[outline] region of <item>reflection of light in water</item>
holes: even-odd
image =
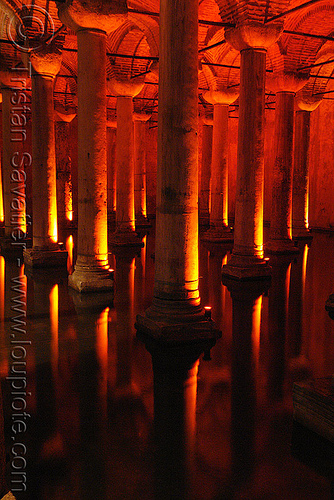
[[[304,248],[303,258],[302,271],[302,300],[304,300],[305,292],[306,273],[307,265],[308,253],[309,249],[308,245],[305,245]]]
[[[56,283],[53,287],[49,295],[50,305],[50,312],[51,334],[51,364],[55,375],[57,373],[58,359],[59,353],[58,330],[58,286]]]
[[[103,410],[106,416],[107,406],[107,386],[108,380],[107,376],[108,368],[108,321],[109,307],[108,307],[102,311],[98,318],[96,322],[96,353],[98,361],[100,368],[100,386],[101,402]]]
[[[262,295],[255,300],[253,308],[252,325],[252,334],[254,358],[257,367],[259,361],[260,339],[261,316],[262,304]]]
[[[73,237],[71,234],[67,239],[65,244],[67,252],[68,252],[67,266],[67,270],[69,274],[72,274],[73,270],[73,245],[74,247],[73,241]]]

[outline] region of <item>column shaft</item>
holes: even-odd
[[[214,106],[213,131],[213,135],[211,177],[211,203],[210,226],[219,228],[228,226],[228,109],[228,105],[216,104]]]
[[[70,144],[68,138],[70,134],[69,129],[69,123],[62,121],[56,121],[56,152],[57,174],[57,203],[58,227],[65,228],[68,226],[68,222],[72,220],[73,216],[73,206],[71,168]]]
[[[33,250],[58,250],[57,219],[56,178],[55,138],[53,93],[54,85],[54,77],[35,73],[32,76],[32,144],[33,166],[32,172],[33,184]]]
[[[133,116],[133,98],[129,96],[117,96],[117,121],[116,144],[116,233],[135,233],[134,190],[134,169]]]
[[[111,127],[107,127],[107,183],[108,187],[107,202],[107,208],[108,216],[115,215],[116,211],[116,129]]]
[[[155,300],[180,301],[193,307],[199,307],[198,274],[198,146],[197,135],[198,109],[197,100],[198,75],[197,48],[198,26],[198,4],[193,0],[187,0],[181,5],[172,0],[162,3],[160,15],[160,57],[158,139],[157,206],[155,276]]]
[[[208,125],[203,122],[202,129],[202,161],[201,165],[200,186],[199,209],[200,224],[206,225],[209,221],[210,215],[210,185],[211,171],[212,149],[213,133],[213,129],[212,125]]]
[[[269,241],[266,246],[266,250],[271,253],[289,253],[296,250],[292,242],[291,236],[292,198],[292,178],[293,144],[294,110],[294,92],[281,91],[276,93],[275,119],[274,166],[273,173],[272,204]]]
[[[309,194],[309,156],[310,134],[310,111],[301,110],[296,112],[295,117],[295,134],[294,157],[293,180],[292,212],[293,237],[309,237],[308,222]]]
[[[78,161],[79,165],[78,184],[78,256],[76,268],[90,266],[104,269],[108,269],[107,222],[107,197],[106,144],[106,33],[96,30],[84,29],[77,32],[78,46]],[[94,53],[94,59],[90,55]]]
[[[263,259],[263,195],[264,173],[264,110],[265,86],[266,50],[249,48],[241,51],[238,144],[235,223],[233,255],[229,263],[223,269],[223,274],[228,274],[240,279],[268,275],[270,270]]]
[[[146,196],[146,129],[147,125],[145,121],[138,120],[134,120],[134,192],[135,212],[136,224],[147,223]]]
[[[5,234],[5,238],[11,238],[12,232],[14,228],[20,228],[21,236],[26,232],[26,209],[25,186],[25,178],[24,167],[29,165],[31,161],[30,155],[22,153],[24,137],[22,134],[15,132],[15,128],[24,129],[26,119],[24,115],[18,115],[11,100],[17,101],[12,89],[2,87],[2,94],[2,138],[3,142],[2,165],[3,197],[4,212]]]

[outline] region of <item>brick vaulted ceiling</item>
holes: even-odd
[[[199,8],[199,100],[207,110],[209,106],[202,97],[206,90],[217,90],[221,87],[238,87],[240,56],[225,40],[225,28],[230,25],[281,23],[284,31],[277,43],[268,50],[267,71],[273,71],[301,73],[310,79],[303,90],[304,94],[321,96],[334,73],[334,21],[334,1],[316,0],[282,0],[278,1],[264,0],[247,1],[243,0],[200,0]],[[52,0],[0,0],[0,63],[4,67],[20,64],[22,57],[21,45],[26,55],[26,45],[37,43],[39,39],[49,42],[56,36],[58,45],[63,48],[63,62],[55,87],[56,106],[72,110],[76,107],[77,70],[76,37],[73,31],[63,26],[58,17],[57,4]],[[158,99],[159,15],[159,2],[155,0],[128,0],[129,15],[127,21],[107,37],[107,79],[117,75],[122,78],[130,79],[138,75],[145,75],[145,86],[134,102],[136,111],[150,114],[157,109]],[[115,97],[108,93],[108,118],[115,119]]]

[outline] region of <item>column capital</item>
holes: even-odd
[[[279,71],[275,71],[266,75],[266,87],[270,89],[273,93],[283,92],[296,93],[303,88],[306,84],[308,80],[308,75],[293,72]]]
[[[110,92],[114,95],[118,97],[134,97],[140,93],[144,86],[145,76],[133,78],[131,80],[115,76],[113,76],[107,81],[107,85]]]
[[[235,49],[240,51],[248,49],[261,49],[266,50],[278,40],[283,30],[283,23],[271,23],[267,25],[256,22],[249,22],[249,23],[230,28],[225,29],[225,39]]]
[[[67,26],[76,32],[83,29],[95,29],[109,33],[117,29],[126,20],[128,10],[126,0],[110,0],[106,1],[96,0],[67,0],[64,2],[57,2],[58,14],[59,19]]]
[[[139,122],[146,122],[150,119],[151,115],[152,114],[142,113],[136,113],[136,111],[133,115],[133,120]]]
[[[20,68],[18,67],[14,70],[4,61],[2,56],[0,56],[0,84],[1,88],[10,88],[21,89],[27,87],[27,80],[30,77],[28,69],[24,68],[25,67]]]
[[[308,111],[310,112],[315,110],[319,106],[322,101],[323,97],[322,95],[316,95],[306,94],[301,92],[296,94],[295,103],[296,101],[297,111]]]
[[[237,99],[239,95],[239,91],[234,88],[227,88],[223,89],[215,90],[210,90],[203,93],[203,96],[206,101],[213,105],[219,104],[220,105],[225,105],[229,106],[231,104]]]
[[[46,45],[37,51],[32,51],[30,54],[30,61],[34,70],[34,72],[42,76],[47,76],[53,78],[55,78],[60,69],[62,61],[62,53],[60,49],[56,47],[52,46],[46,46]]]

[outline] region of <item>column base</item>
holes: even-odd
[[[330,318],[334,320],[334,294],[331,294],[327,300],[325,306],[326,311],[328,311]]]
[[[147,217],[141,214],[141,215],[136,216],[135,223],[136,230],[137,229],[141,229],[151,228],[152,226],[149,221]]]
[[[111,236],[109,239],[109,243],[111,247],[142,247],[145,245],[144,244],[141,240],[139,235],[134,231],[125,231],[123,232],[119,231],[115,231]]]
[[[220,243],[233,242],[234,240],[234,236],[232,231],[228,227],[224,227],[220,228],[210,227],[211,228],[207,231],[200,237],[201,241],[206,242]]]
[[[81,293],[102,292],[109,292],[113,291],[114,285],[114,270],[103,269],[99,268],[100,269],[89,269],[85,270],[81,269],[75,269],[72,275],[68,275],[68,286],[73,289]]]
[[[21,240],[17,241],[16,241],[10,236],[3,236],[1,237],[0,238],[0,245],[1,251],[3,255],[14,252],[17,253],[22,253],[23,250],[27,248],[31,248],[32,246],[32,239],[30,238],[25,238]]]
[[[24,249],[23,254],[25,264],[31,267],[47,268],[50,267],[66,267],[67,263],[68,254],[66,250],[44,250]]]
[[[267,260],[258,258],[251,256],[245,256],[233,254],[230,260],[222,269],[222,276],[229,277],[236,280],[252,280],[271,279],[271,268],[269,265]]]
[[[293,240],[309,240],[313,239],[313,237],[310,232],[310,230],[304,227],[300,227],[302,228],[293,228],[292,230]]]
[[[144,335],[165,345],[174,345],[201,342],[204,341],[213,341],[213,346],[217,339],[221,337],[221,333],[217,328],[214,322],[210,318],[206,319],[203,312],[201,319],[196,321],[170,323],[161,319],[157,320],[147,317],[145,313],[137,315],[135,326],[138,335]]]
[[[270,239],[265,245],[265,252],[269,254],[281,255],[288,254],[296,254],[300,252],[300,250],[295,246],[293,241],[289,239]]]

